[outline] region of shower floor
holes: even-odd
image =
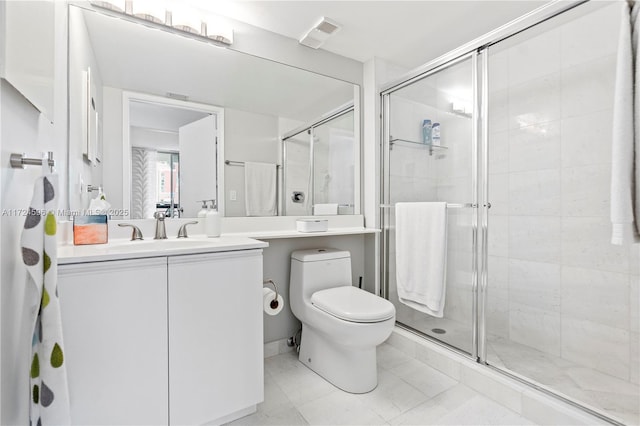
[[[640,424],[640,386],[593,369],[512,341],[501,337],[489,335],[487,343],[487,362],[491,365],[531,380],[551,390],[599,411],[630,425]],[[417,321],[405,322],[413,328],[457,348],[469,351],[471,344],[470,326],[450,319],[422,318]],[[447,333],[437,334],[430,330],[435,328],[444,329]],[[403,322],[399,316],[398,321]]]

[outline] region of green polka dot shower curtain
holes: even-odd
[[[49,425],[64,425],[70,423],[70,412],[60,310],[57,287],[57,243],[56,238],[57,176],[48,172],[47,167],[43,166],[44,175],[36,180],[28,214],[26,218],[21,238],[22,257],[29,274],[28,291],[33,329],[30,365],[30,422],[32,426]]]

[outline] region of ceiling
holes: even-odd
[[[327,41],[321,48],[334,53],[363,62],[375,57],[381,58],[406,68],[414,68],[488,32],[542,5],[548,1],[513,0],[493,1],[473,0],[421,1],[261,1],[227,0],[182,0],[182,2],[202,10],[231,18],[298,40],[324,16],[330,18],[342,25],[342,29]]]
[[[101,14],[82,10],[84,18],[103,85],[143,93],[165,96],[170,93],[186,96],[192,101],[250,112],[289,118],[303,122],[309,121],[354,100],[354,88],[352,84],[228,49],[223,49],[185,37],[177,37],[172,33],[151,28]]]

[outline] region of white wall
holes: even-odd
[[[0,216],[0,250],[2,254],[0,261],[0,424],[28,424],[28,379],[31,332],[24,308],[27,274],[23,266],[19,246],[20,233],[24,223],[24,216],[11,215],[11,209],[25,209],[30,202],[33,183],[40,173],[39,167],[28,167],[23,170],[9,168],[9,155],[14,152],[37,157],[44,151],[53,151],[59,178],[59,208],[68,209],[67,178],[67,135],[66,24],[66,4],[56,1],[55,45],[56,49],[55,68],[53,125],[41,118],[36,110],[5,80],[0,81],[0,210],[9,213]]]
[[[68,174],[71,184],[71,190],[69,201],[72,210],[88,208],[90,199],[98,195],[81,191],[80,184],[81,180],[86,185],[98,186],[103,184],[101,164],[91,165],[83,156],[83,148],[85,141],[83,133],[82,112],[84,108],[82,95],[83,85],[82,71],[86,71],[90,67],[92,80],[95,85],[96,110],[100,117],[104,117],[102,106],[102,81],[95,57],[80,8],[70,8],[69,49],[73,53],[69,59],[69,151],[69,167]]]

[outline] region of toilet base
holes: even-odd
[[[377,367],[376,346],[365,348],[356,348],[337,345],[315,329],[303,324],[299,357],[300,361],[323,378],[342,390],[352,393],[360,394],[369,392],[375,389],[377,385]]]

